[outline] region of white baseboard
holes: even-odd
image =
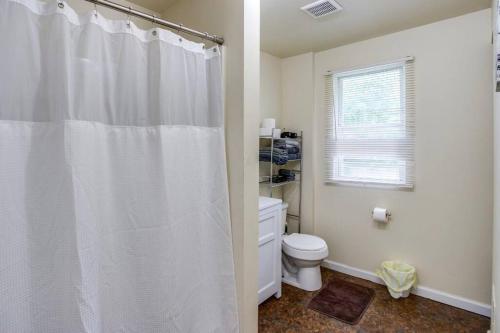
[[[485,316],[491,317],[491,305],[486,304],[448,293],[423,286],[419,286],[412,290],[413,294],[462,309]],[[374,273],[329,260],[324,260],[322,264],[323,267],[336,271],[384,285],[385,283]]]

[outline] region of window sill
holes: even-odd
[[[365,182],[356,181],[338,180],[329,180],[325,181],[325,185],[329,185],[347,187],[367,188],[380,189],[390,190],[409,191],[409,192],[414,190],[414,185],[396,184],[385,183]]]

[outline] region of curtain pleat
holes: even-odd
[[[0,205],[0,332],[87,333],[130,332],[237,332],[238,328],[225,155],[220,53],[218,48],[207,49],[162,29],[143,31],[125,21],[109,21],[92,13],[79,16],[66,3],[14,0],[0,0]]]

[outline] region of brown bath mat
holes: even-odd
[[[372,289],[339,279],[334,279],[327,284],[309,303],[308,308],[334,318],[351,325],[357,324],[370,304],[375,294],[374,290]]]

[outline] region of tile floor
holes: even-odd
[[[317,292],[308,292],[283,284],[283,295],[279,300],[272,297],[259,306],[259,333],[303,333],[326,332],[330,333],[343,332],[369,333],[376,332],[391,332],[398,333],[419,332],[428,333],[437,332],[441,333],[450,332],[456,333],[463,332],[480,333],[488,331],[490,323],[489,318],[413,295],[405,299],[396,300],[392,299],[385,287],[371,282],[328,270],[322,269],[323,283],[334,277],[348,280],[355,283],[373,288],[377,294],[359,323],[355,326],[351,326],[308,309],[307,304]]]

